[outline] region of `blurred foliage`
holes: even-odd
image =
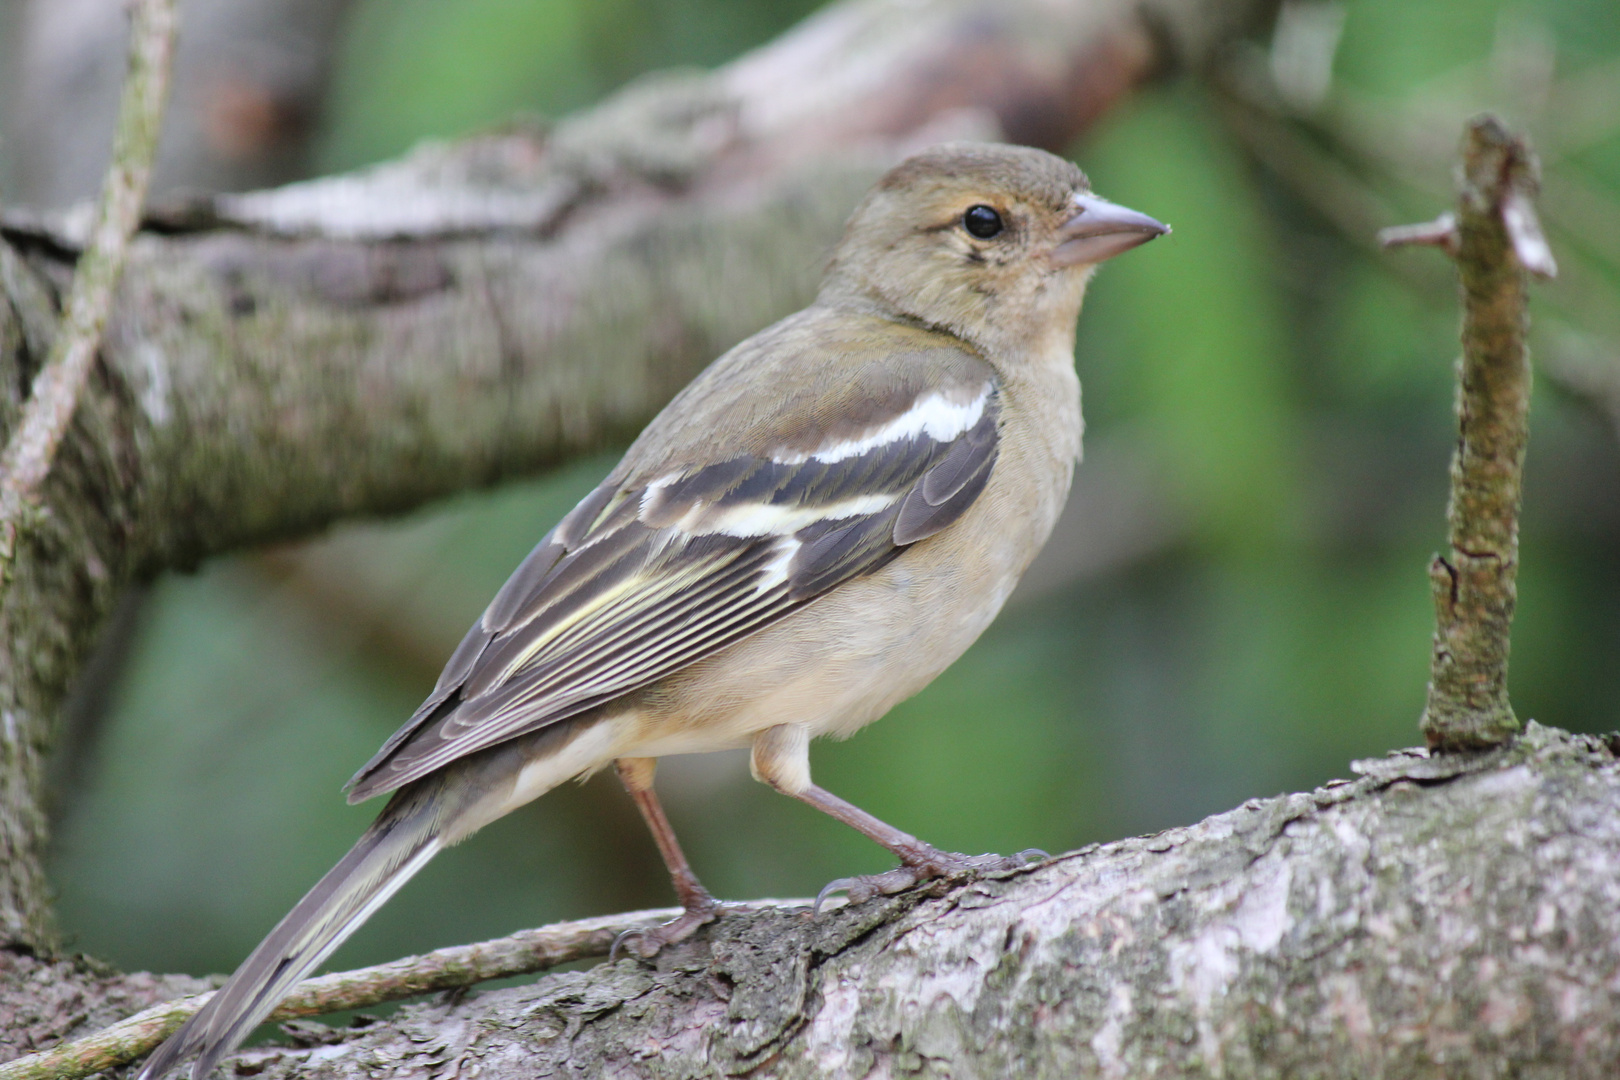
[[[1346,775],[1349,760],[1416,742],[1432,623],[1424,566],[1442,539],[1456,317],[1454,299],[1330,224],[1306,195],[1253,164],[1202,88],[1185,84],[1140,95],[1073,150],[1102,193],[1174,223],[1175,234],[1105,268],[1087,301],[1078,356],[1092,439],[1117,440],[1153,457],[1192,527],[1170,552],[1015,606],[934,686],[849,743],[816,747],[818,781],[896,824],[956,851],[1059,849],[1193,820],[1241,801]],[[295,558],[251,555],[158,583],[106,721],[77,747],[80,781],[62,794],[54,867],[63,921],[80,947],[127,967],[227,971],[352,840],[373,811],[347,807],[336,790],[430,687],[447,649],[537,537],[611,465],[601,457],[547,478],[457,499],[401,522],[347,526]],[[354,24],[321,155],[327,168],[350,167],[522,111],[553,115],[587,103],[643,69],[718,62],[786,28],[812,5],[802,0],[370,0]],[[1520,715],[1583,730],[1616,727],[1620,636],[1620,457],[1603,417],[1544,378],[1535,401],[1513,684]],[[436,861],[332,961],[352,965],[567,917],[670,902],[666,880],[636,816],[610,776],[544,798]],[[1528,26],[1564,72],[1620,64],[1620,8],[1610,0],[1540,0],[1508,9],[1484,0],[1355,0],[1345,6],[1332,90],[1390,112],[1448,85],[1462,107],[1478,107],[1457,70],[1482,64]],[[750,781],[741,755],[666,761],[659,784],[700,876],[721,896],[809,895],[832,877],[884,868],[886,855],[845,828]],[[1590,190],[1620,199],[1620,141],[1612,128],[1573,155]],[[1407,195],[1413,217],[1434,214],[1444,198]],[[1449,141],[1422,174],[1443,186]]]

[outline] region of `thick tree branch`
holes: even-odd
[[[627,931],[653,926],[680,913],[676,907],[562,923],[517,933],[498,940],[447,948],[370,967],[312,978],[298,985],[270,1016],[272,1022],[368,1007],[443,990],[463,988],[485,981],[545,971],[568,962],[606,956],[617,937]],[[212,991],[157,1004],[87,1037],[0,1063],[0,1080],[75,1080],[130,1063],[145,1056],[207,1002]],[[771,901],[749,907],[775,906]],[[788,905],[803,908],[803,901]]]
[[[908,1075],[1051,1078],[1493,1076],[1610,1077],[1620,1065],[1620,766],[1607,743],[1534,725],[1507,749],[1435,756],[1418,749],[1355,765],[1363,778],[1245,805],[1191,827],[1083,850],[996,880],[946,885],[810,916],[803,910],[768,908],[727,916],[648,966],[626,959],[515,988],[412,1005],[387,1021],[339,1030],[299,1026],[292,1046],[254,1048],[237,1056],[239,1074],[365,1080],[476,1073],[487,1080],[544,1076],[830,1078]]]
[[[11,793],[0,823],[0,940],[40,947],[50,942],[36,865],[44,842],[38,783],[62,695],[127,581],[223,551],[308,532],[345,516],[393,512],[456,490],[539,468],[632,432],[722,349],[811,298],[824,254],[856,198],[880,171],[911,148],[952,136],[997,136],[1059,148],[1138,83],[1170,67],[1200,64],[1271,7],[1271,0],[853,0],[827,9],[778,41],[716,72],[649,79],[548,133],[512,131],[433,148],[364,175],[170,208],[155,231],[137,237],[97,370],[43,494],[41,522],[18,552],[14,585],[0,608],[1,787]],[[70,220],[40,222],[13,213],[0,227],[27,258],[28,289],[60,284],[78,238]],[[23,306],[15,292],[0,315],[0,388],[17,385],[31,360],[17,331]],[[14,424],[10,402],[0,401],[0,424]]]

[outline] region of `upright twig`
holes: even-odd
[[[1464,309],[1457,403],[1459,437],[1452,463],[1448,517],[1450,554],[1435,557],[1429,568],[1438,619],[1422,731],[1431,748],[1453,750],[1498,746],[1521,727],[1508,698],[1507,671],[1518,562],[1518,525],[1531,379],[1527,346],[1526,273],[1551,278],[1557,271],[1534,210],[1538,166],[1532,151],[1492,116],[1470,120],[1464,140],[1458,211],[1429,225],[1387,229],[1380,237],[1386,245],[1429,244],[1449,252],[1457,263]]]
[[[158,143],[176,35],[175,0],[133,0],[128,72],[119,109],[111,162],[97,206],[89,242],[78,261],[62,319],[46,361],[33,382],[31,394],[0,460],[0,596],[8,582],[22,531],[38,504],[40,489],[71,421],[101,339],[129,242],[138,224]]]

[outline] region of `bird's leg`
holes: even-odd
[[[614,956],[622,948],[628,948],[644,958],[652,957],[663,947],[683,940],[720,914],[722,906],[701,884],[691,869],[653,787],[656,758],[620,758],[615,763],[619,777],[643,816],[669,872],[676,895],[684,910],[676,919],[655,928],[627,931],[616,940],[612,952]]]
[[[943,851],[882,821],[874,816],[812,783],[801,791],[787,793],[845,823],[896,854],[902,865],[884,873],[836,879],[824,886],[816,899],[816,910],[834,892],[845,891],[853,904],[875,895],[901,892],[931,878],[963,878],[1013,869],[1026,865],[1032,858],[1046,858],[1046,852],[1030,849],[1013,856],[990,854],[971,856]]]
[[[971,856],[941,851],[810,782],[808,759],[808,733],[804,729],[785,725],[765,731],[754,738],[751,767],[756,778],[844,823],[896,854],[902,866],[885,873],[838,879],[823,888],[816,901],[817,911],[829,893],[845,891],[852,902],[860,902],[874,895],[900,892],[934,877],[969,877],[982,873],[1016,869],[1034,857],[1045,858],[1047,854],[1032,848],[1013,856],[990,855]]]

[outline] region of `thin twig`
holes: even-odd
[[[1518,526],[1531,380],[1527,344],[1527,272],[1549,277],[1557,271],[1534,210],[1537,166],[1531,149],[1493,117],[1484,116],[1467,124],[1459,182],[1459,209],[1453,221],[1394,230],[1398,238],[1444,246],[1456,260],[1464,305],[1457,405],[1459,437],[1451,468],[1451,492],[1447,511],[1450,553],[1435,557],[1429,567],[1437,618],[1423,731],[1429,746],[1450,751],[1500,745],[1520,729],[1508,696],[1507,671],[1518,562]]]
[[[1458,254],[1459,241],[1455,215],[1448,212],[1442,214],[1434,221],[1410,225],[1393,226],[1378,230],[1378,243],[1387,248],[1406,246],[1437,246],[1454,257]]]
[[[40,489],[71,421],[101,339],[131,237],[138,224],[157,148],[176,35],[175,0],[134,0],[128,70],[119,111],[111,162],[100,197],[89,242],[78,262],[61,322],[44,365],[33,382],[31,395],[0,461],[0,590],[8,582],[22,531],[38,505]]]
[[[567,962],[606,956],[615,938],[625,931],[654,925],[680,914],[679,909],[656,909],[559,923],[480,943],[447,948],[371,967],[313,978],[300,983],[268,1019],[280,1021],[366,1007],[489,980],[541,972]],[[75,1080],[130,1063],[150,1052],[207,1002],[212,992],[162,1003],[79,1040],[0,1064],[0,1080]],[[742,910],[773,907],[809,907],[809,900],[766,901],[727,906]]]

